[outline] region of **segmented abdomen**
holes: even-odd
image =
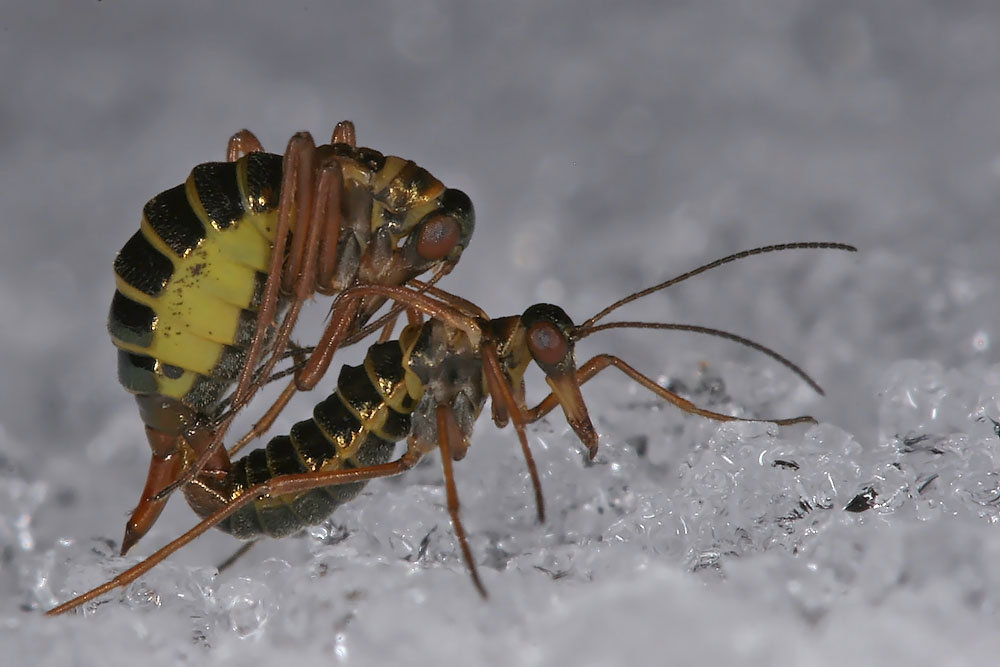
[[[282,156],[257,151],[230,163],[205,163],[194,168],[185,183],[160,194],[146,204],[140,229],[126,244],[115,259],[116,289],[109,316],[109,331],[119,351],[119,379],[125,388],[134,394],[160,396],[202,413],[211,412],[238,377],[255,331],[257,310],[270,264],[282,178]],[[472,210],[464,194],[446,188],[424,169],[409,161],[367,148],[336,144],[321,148],[320,157],[333,156],[341,166],[344,174],[343,225],[337,248],[337,286],[352,285],[367,243],[375,229],[385,227],[396,244],[425,216],[439,208]]]
[[[427,452],[437,446],[436,408],[440,403],[449,406],[463,435],[468,438],[486,398],[481,363],[466,335],[434,319],[404,328],[398,340],[371,345],[362,366],[344,366],[339,376],[336,392],[315,407],[312,419],[295,423],[288,436],[276,436],[267,445],[234,462],[223,483],[208,474],[200,475],[183,490],[190,505],[201,517],[207,517],[254,486],[277,476],[325,470],[350,469],[386,463],[392,457],[395,443],[406,437],[414,438],[418,447]],[[264,534],[277,538],[323,521],[336,507],[354,498],[364,486],[362,482],[318,488],[301,494],[270,497],[256,500],[219,524],[220,529],[244,539]],[[190,450],[184,455],[194,457]]]
[[[412,414],[417,402],[407,389],[404,379],[403,352],[398,340],[372,345],[362,366],[344,366],[338,378],[337,391],[316,406],[311,419],[295,423],[289,434],[272,438],[267,445],[234,462],[225,489],[213,488],[211,480],[197,479],[185,489],[189,502],[198,514],[205,516],[255,485],[277,476],[321,470],[351,469],[385,463],[392,457],[395,443],[409,434]],[[365,484],[360,482],[315,489],[295,496],[279,496],[256,500],[219,524],[219,529],[244,539],[263,534],[280,537],[321,522],[338,506],[354,498]]]
[[[273,154],[251,153],[232,163],[209,163],[196,166],[185,183],[156,196],[145,205],[140,229],[126,244],[115,259],[116,289],[109,316],[109,330],[119,351],[119,379],[126,389],[137,394],[162,394],[200,411],[216,403],[237,376],[254,330],[257,305],[269,265],[282,172],[282,157]]]

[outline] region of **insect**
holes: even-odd
[[[804,248],[856,251],[847,244],[810,242],[768,246],[736,253],[619,300],[577,326],[559,306],[536,303],[521,315],[492,319],[471,302],[414,280],[410,287],[368,285],[349,288],[337,295],[337,306],[377,296],[393,300],[426,315],[430,319],[404,327],[398,339],[372,344],[362,365],[342,368],[335,392],[316,406],[312,418],[295,424],[288,435],[276,436],[265,446],[236,461],[222,474],[202,469],[184,489],[189,504],[203,519],[197,526],[110,581],[47,612],[57,615],[131,582],[213,526],[245,539],[262,534],[279,537],[324,520],[336,507],[354,497],[367,480],[403,473],[432,450],[440,448],[450,517],[468,570],[479,593],[486,595],[462,526],[452,464],[466,456],[475,420],[490,398],[494,422],[501,427],[512,421],[532,480],[539,520],[544,520],[544,502],[539,479],[528,444],[525,426],[540,419],[558,405],[592,459],[597,454],[598,440],[580,386],[608,367],[614,367],[681,410],[719,421],[765,421],[780,425],[816,422],[809,416],[780,419],[745,419],[702,409],[665,388],[618,357],[601,353],[577,367],[574,343],[597,332],[614,328],[643,328],[691,331],[724,337],[763,352],[792,370],[822,394],[821,388],[796,365],[766,347],[730,333],[692,325],[632,321],[597,323],[619,307],[723,264],[753,255]],[[540,367],[553,391],[536,406],[527,407],[523,375],[531,362]],[[405,438],[408,446],[401,456],[391,461],[394,443]],[[184,460],[192,461],[198,453],[187,447]]]
[[[244,129],[228,140],[227,161],[196,165],[185,183],[153,197],[144,207],[141,229],[123,246],[114,263],[117,288],[111,306],[108,329],[119,352],[119,380],[135,396],[153,455],[140,501],[127,523],[121,551],[124,555],[154,524],[172,491],[197,476],[228,468],[230,455],[267,429],[296,391],[313,388],[325,372],[336,349],[369,333],[365,325],[386,300],[376,295],[353,301],[332,313],[327,331],[294,379],[251,432],[227,454],[221,440],[236,413],[245,406],[285,352],[302,304],[316,293],[330,295],[355,285],[400,285],[432,269],[431,285],[453,269],[474,230],[473,206],[464,192],[448,188],[414,162],[357,146],[354,124],[345,120],[336,126],[330,144],[317,146],[308,132],[293,135],[283,156],[266,153],[255,136]],[[226,393],[234,386],[227,416],[220,417]],[[391,333],[395,318],[385,319],[385,336]],[[193,462],[186,453],[193,447],[198,456]]]

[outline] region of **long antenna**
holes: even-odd
[[[731,262],[751,256],[786,250],[803,249],[832,249],[856,252],[857,248],[847,244],[831,242],[801,242],[765,246],[739,252],[714,261],[661,283],[634,293],[623,298],[607,307],[580,325],[580,329],[589,329],[598,321],[617,309],[644,296],[667,288],[697,275]]]
[[[825,395],[824,389],[800,367],[775,351],[759,343],[735,334],[722,330],[695,325],[647,322],[623,321],[602,324],[585,328],[581,327],[574,330],[573,337],[575,341],[597,332],[608,329],[621,328],[675,330],[705,334],[733,341],[745,346],[763,353],[783,365],[797,375],[820,395]]]

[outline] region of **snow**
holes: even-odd
[[[1000,595],[1000,364],[991,342],[1000,340],[997,212],[1000,208],[1000,9],[993,3],[758,1],[751,3],[373,2],[344,7],[293,2],[238,9],[187,0],[153,7],[115,3],[5,4],[2,40],[0,310],[0,595],[0,644],[17,665],[247,665],[294,658],[297,664],[943,664],[991,664],[1000,649],[996,628]],[[860,253],[797,250],[741,260],[630,305],[620,317],[720,327],[763,343],[803,366],[827,391],[821,398],[773,360],[727,342],[679,332],[603,332],[581,342],[579,355],[612,352],[706,409],[747,417],[816,416],[817,425],[723,424],[684,414],[611,369],[583,388],[602,442],[593,463],[558,414],[529,427],[529,437],[541,473],[548,518],[538,525],[527,472],[513,432],[481,418],[469,454],[456,467],[462,515],[489,599],[482,601],[469,580],[446,511],[438,457],[399,478],[373,482],[325,525],[285,540],[261,542],[221,575],[215,569],[239,544],[219,532],[202,537],[132,585],[70,615],[49,619],[40,612],[104,581],[195,524],[193,514],[177,499],[129,557],[116,556],[125,520],[141,489],[149,456],[133,401],[116,384],[114,351],[104,329],[114,254],[136,228],[146,199],[182,181],[195,163],[221,159],[227,136],[247,126],[275,153],[297,129],[324,138],[342,117],[356,121],[360,143],[410,158],[474,199],[479,223],[470,247],[445,286],[499,317],[551,299],[580,322],[619,297],[740,249],[789,241],[836,241],[858,245]],[[333,377],[285,411],[274,432],[284,432],[333,386]],[[322,300],[295,336],[318,337]],[[528,374],[534,397],[544,393],[540,375]],[[336,362],[355,362],[363,350],[351,349]]]

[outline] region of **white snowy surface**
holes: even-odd
[[[1000,338],[1000,6],[993,2],[758,0],[750,2],[535,2],[202,3],[4,2],[0,16],[0,376],[0,647],[5,665],[495,664],[985,665],[1000,655],[1000,442],[991,419],[1000,420],[1000,367],[992,341]],[[471,246],[446,286],[497,315],[516,314],[535,301],[554,301],[580,321],[617,297],[742,248],[787,241],[828,240],[857,244],[860,254],[806,251],[757,257],[723,268],[630,306],[622,316],[721,327],[761,341],[802,364],[828,391],[822,399],[770,359],[722,341],[672,332],[607,332],[583,342],[580,355],[609,350],[707,408],[747,416],[816,415],[816,427],[718,424],[672,410],[613,370],[584,388],[602,443],[592,466],[559,416],[530,428],[550,515],[540,526],[514,434],[482,418],[468,457],[456,467],[464,520],[490,599],[482,602],[468,580],[447,517],[438,459],[398,479],[377,481],[312,534],[260,544],[220,576],[214,567],[238,546],[225,534],[206,535],[130,587],[74,615],[46,619],[41,611],[111,576],[195,523],[178,498],[127,560],[114,556],[126,516],[141,488],[149,456],[134,403],[115,382],[115,357],[104,329],[114,254],[136,229],[144,201],[183,180],[193,164],[221,159],[228,135],[247,126],[275,153],[300,128],[324,137],[342,117],[356,121],[361,144],[416,160],[476,203],[479,224]],[[288,409],[275,431],[288,430],[332,384]],[[306,341],[322,316],[322,303],[296,336]],[[873,499],[865,512],[844,510],[868,488]]]

